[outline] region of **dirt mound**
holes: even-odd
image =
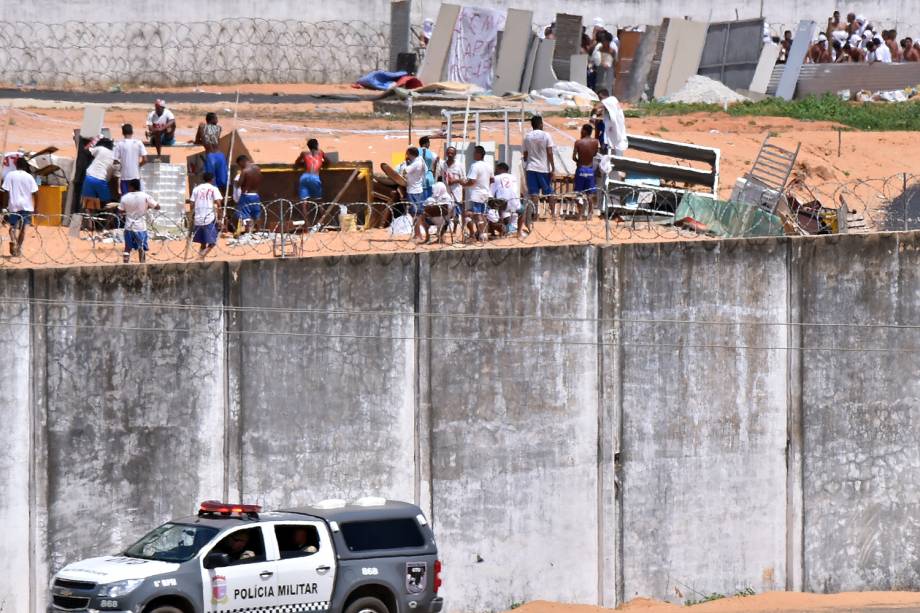
[[[689,608],[648,598],[636,598],[619,607],[614,611],[625,611],[633,613],[675,613],[679,610],[685,610],[689,613],[824,613],[858,611],[877,613],[892,611],[920,611],[920,592],[854,592],[835,594],[816,594],[796,592],[770,592],[751,596],[726,598],[695,605]],[[514,610],[520,613],[615,613],[612,609],[589,605],[570,605],[546,601],[533,601]]]

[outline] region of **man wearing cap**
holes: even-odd
[[[166,104],[164,100],[158,98],[155,102],[154,110],[148,116],[146,124],[150,142],[156,149],[158,155],[162,155],[162,146],[171,146],[175,144],[175,139],[176,121],[172,112],[166,108]]]

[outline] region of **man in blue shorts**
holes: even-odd
[[[145,262],[146,253],[149,249],[147,231],[147,212],[152,209],[159,210],[160,206],[153,198],[141,190],[141,184],[140,179],[133,179],[128,181],[128,193],[122,196],[117,209],[123,212],[125,217],[124,230],[124,248],[123,259],[124,263],[129,263],[131,251],[138,251],[140,264]]]
[[[94,146],[88,148],[89,153],[93,156],[93,160],[86,171],[81,191],[81,198],[94,198],[99,200],[100,205],[104,205],[113,201],[108,182],[113,170],[115,159],[113,150],[115,145],[109,138],[100,138]]]
[[[483,242],[486,237],[486,212],[487,204],[492,195],[491,184],[494,173],[493,168],[484,160],[486,153],[484,147],[477,145],[474,149],[474,162],[470,167],[464,185],[469,188],[467,209],[465,213],[465,225],[470,238],[475,238]]]
[[[10,224],[10,256],[21,256],[22,245],[24,241],[26,226],[31,225],[34,208],[34,195],[38,190],[38,186],[30,171],[28,161],[22,157],[18,157],[15,162],[15,170],[7,172],[3,179],[2,188],[8,195],[9,201],[6,222]]]
[[[217,213],[217,205],[222,199],[222,194],[214,184],[215,178],[210,172],[205,172],[203,176],[203,182],[194,188],[187,202],[193,205],[194,231],[192,241],[200,245],[199,256],[203,260],[217,244],[218,234],[216,225]]]
[[[256,165],[245,155],[240,155],[236,161],[239,168],[238,183],[238,195],[236,199],[238,210],[238,222],[235,234],[239,236],[243,231],[250,232],[255,226],[262,214],[262,205],[258,190],[261,184],[262,177],[260,168]]]
[[[574,183],[574,191],[587,199],[587,218],[590,219],[593,212],[597,190],[595,176],[594,160],[599,150],[600,145],[597,139],[593,138],[594,127],[590,124],[584,124],[581,129],[581,138],[574,144],[572,159],[576,162],[577,168]],[[584,210],[579,210],[580,215],[585,214]],[[579,204],[579,209],[581,209],[583,205]]]
[[[554,144],[550,136],[543,129],[543,118],[535,115],[531,120],[532,129],[523,139],[523,157],[526,174],[527,191],[532,200],[543,196],[548,196],[548,202],[554,218],[555,211],[552,182],[555,169],[553,150]]]

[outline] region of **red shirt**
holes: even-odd
[[[321,150],[314,154],[307,152],[303,153],[303,159],[306,172],[312,174],[318,174],[325,160],[324,154]]]

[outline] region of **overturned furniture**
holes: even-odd
[[[629,135],[629,151],[649,153],[674,159],[677,163],[667,163],[628,156],[607,156],[611,170],[605,174],[603,207],[609,214],[647,214],[672,216],[686,193],[702,193],[714,199],[718,193],[719,181],[720,149],[638,135]],[[692,167],[689,163],[708,166],[708,168]]]

